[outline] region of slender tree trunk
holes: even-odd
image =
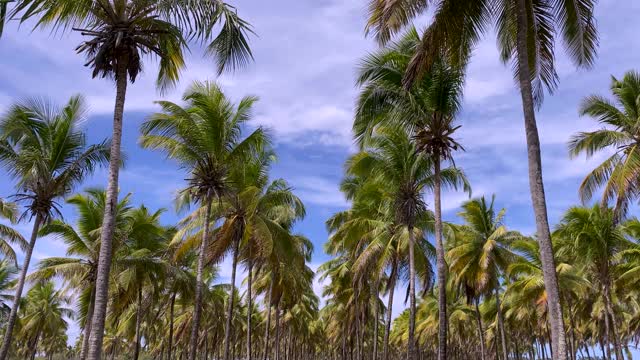
[[[249,256],[248,263],[249,261],[248,268],[248,276],[247,281],[248,279],[247,290],[247,309],[248,307],[247,316],[247,335],[246,354],[248,360],[252,360],[252,351],[251,347],[252,343],[252,291],[252,260]]]
[[[485,360],[485,343],[484,332],[482,324],[481,315],[478,304],[479,300],[477,298],[475,301],[475,307],[477,319],[478,330],[480,346],[481,354],[481,360]]]
[[[127,85],[127,61],[119,58],[116,68],[116,98],[114,112],[112,141],[110,151],[110,159],[106,201],[107,206],[105,210],[100,235],[101,243],[99,255],[98,269],[96,277],[96,293],[93,318],[91,328],[88,360],[101,360],[105,322],[108,299],[109,281],[112,258],[113,236],[118,196],[118,180],[121,157],[120,149],[121,145],[124,108]]]
[[[506,333],[504,327],[504,320],[502,312],[500,299],[499,288],[500,287],[496,286],[495,291],[496,302],[498,322],[500,332],[503,357],[506,360],[508,360],[508,355],[506,337]]]
[[[174,291],[171,298],[170,309],[169,329],[168,350],[168,355],[167,359],[172,360],[173,343],[174,323],[174,312],[176,296],[177,293]]]
[[[379,288],[379,278],[376,280],[372,295],[373,295],[375,303],[374,313],[374,317],[373,319],[374,323],[373,336],[373,340],[372,359],[377,360],[378,356],[378,339],[379,317],[379,298],[378,294]]]
[[[231,282],[231,286],[228,304],[227,311],[227,315],[225,331],[225,345],[224,360],[230,360],[230,348],[231,332],[233,311],[235,290],[235,281],[239,247],[239,239],[235,240],[234,241],[233,258],[232,273]]]
[[[275,360],[279,360],[280,350],[280,304],[278,301],[278,303],[275,310],[276,311],[275,316],[275,357],[274,355]]]
[[[89,306],[85,320],[85,327],[83,337],[82,350],[81,348],[80,360],[85,360],[88,352],[89,344],[89,340],[91,329],[91,322],[93,315],[95,296],[95,292],[96,290],[94,285],[91,291]]]
[[[415,286],[415,248],[414,250],[415,236],[413,226],[408,226],[409,244],[409,289],[410,311],[409,324],[408,345],[407,360],[415,360],[415,325],[416,309]]]
[[[274,277],[273,272],[270,280],[269,290],[268,301],[266,305],[267,309],[267,317],[265,333],[264,345],[264,349],[263,360],[267,360],[269,354],[270,332],[271,315],[272,295],[273,289]]]
[[[141,287],[138,288],[137,305],[136,313],[135,336],[135,346],[133,359],[138,360],[140,351],[141,332],[142,310],[142,291]]]
[[[557,360],[566,360],[566,342],[556,269],[549,226],[542,172],[540,143],[535,116],[534,103],[530,77],[531,71],[528,56],[527,36],[528,32],[526,0],[517,0],[517,43],[518,77],[522,100],[527,146],[530,189],[535,217],[537,240],[539,244],[545,288],[548,295],[548,302],[551,325],[552,347]]]
[[[388,360],[389,354],[389,340],[392,318],[393,300],[395,287],[396,277],[396,269],[397,263],[394,258],[391,271],[391,276],[389,280],[389,294],[386,318],[384,339],[383,342],[383,360]]]
[[[4,360],[7,359],[11,343],[13,331],[17,317],[18,312],[26,277],[39,230],[42,222],[42,218],[38,213],[35,217],[35,219],[29,244],[25,254],[24,262],[20,274],[9,318],[5,328],[5,334],[2,346],[0,350],[0,360]]]
[[[609,276],[608,275],[604,281],[605,283],[605,303],[606,311],[611,318],[611,331],[610,335],[612,336],[613,342],[614,347],[617,359],[623,359],[622,348],[618,338],[616,329],[618,328],[616,319],[613,310],[611,296],[611,288],[609,280]]]
[[[205,253],[208,246],[208,242],[210,235],[211,207],[212,199],[210,196],[206,201],[206,208],[204,229],[199,251],[196,275],[196,283],[194,307],[192,326],[189,343],[189,353],[188,360],[195,360],[197,348],[199,328],[202,310],[203,285],[203,277],[205,257]]]
[[[438,346],[438,360],[447,360],[447,337],[448,327],[447,310],[446,287],[446,278],[447,264],[446,266],[442,234],[441,196],[441,189],[440,158],[434,158],[434,174],[435,178],[434,191],[435,229],[436,254],[437,270],[439,313]]]

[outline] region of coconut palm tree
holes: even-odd
[[[11,307],[6,303],[12,300],[13,297],[10,293],[10,291],[15,285],[14,275],[18,273],[18,269],[7,260],[2,260],[0,263],[0,318],[4,325],[11,310]]]
[[[495,24],[501,60],[506,64],[511,63],[521,92],[527,147],[530,188],[542,258],[544,265],[545,283],[548,289],[552,311],[551,320],[554,345],[560,360],[564,360],[566,347],[562,312],[557,281],[543,185],[539,138],[534,108],[542,102],[545,88],[551,92],[557,87],[558,79],[555,67],[556,28],[562,36],[564,45],[571,60],[579,67],[589,68],[594,62],[598,39],[593,13],[595,1],[546,0],[530,2],[523,0],[512,1],[504,0],[442,0],[431,2],[420,0],[370,0],[367,32],[373,33],[378,42],[384,44],[432,5],[435,11],[430,24],[422,34],[420,43],[405,74],[403,81],[407,87],[426,74],[439,60],[444,52],[457,67],[464,68],[470,59],[474,46],[483,36],[487,27]],[[441,354],[441,359],[446,358],[446,354]]]
[[[202,274],[205,263],[205,254],[211,234],[210,227],[213,220],[212,203],[214,199],[220,200],[232,191],[229,176],[230,170],[264,148],[268,142],[268,136],[260,127],[245,137],[242,137],[243,127],[251,118],[253,105],[258,99],[250,96],[242,99],[237,105],[233,105],[218,86],[209,82],[195,82],[182,98],[187,104],[185,108],[167,101],[158,102],[164,112],[153,114],[142,126],[141,145],[146,148],[157,149],[166,152],[168,158],[176,160],[190,175],[187,188],[181,191],[182,200],[186,203],[193,201],[199,204],[200,208],[197,212],[196,218],[201,215],[203,220],[196,222],[202,226],[196,282],[194,318],[192,324],[190,351],[189,360],[195,360],[196,344],[202,305]],[[185,232],[179,232],[176,236],[182,236]],[[223,214],[214,214],[217,218]]]
[[[162,92],[176,83],[185,64],[182,50],[188,50],[188,42],[195,42],[200,45],[206,45],[206,55],[216,58],[217,73],[221,73],[228,67],[235,68],[249,62],[252,57],[246,37],[251,31],[249,24],[240,18],[233,7],[220,0],[213,1],[149,0],[119,0],[115,1],[99,0],[23,0],[13,9],[12,16],[20,17],[22,21],[38,16],[36,27],[47,26],[64,31],[70,28],[89,38],[76,48],[77,53],[85,55],[93,77],[113,78],[116,84],[116,93],[113,123],[113,137],[107,191],[111,211],[106,212],[103,227],[100,271],[97,278],[98,288],[96,295],[95,327],[92,333],[90,360],[100,359],[106,309],[114,219],[113,210],[116,206],[123,116],[128,81],[134,82],[142,69],[144,55],[157,56],[159,63],[157,86]]]
[[[24,251],[28,246],[27,242],[20,233],[8,225],[0,224],[0,252],[4,257],[13,262],[17,267],[17,260],[15,251],[12,246],[12,244],[19,246]],[[18,209],[16,204],[5,201],[0,197],[0,219],[5,219],[9,220],[11,224],[16,224],[18,217]]]
[[[640,95],[640,73],[633,71],[628,71],[620,81],[613,76],[610,88],[614,98],[614,102],[597,94],[584,98],[580,106],[579,112],[581,116],[589,116],[598,121],[602,128],[594,131],[586,132],[580,132],[572,136],[568,145],[572,158],[583,153],[590,157],[597,153],[610,149],[614,152],[584,178],[579,189],[580,196],[583,202],[589,201],[599,188],[603,188],[601,202],[604,207],[613,200],[618,217],[624,217],[630,203],[640,195],[638,172],[637,166],[640,155],[640,142],[638,136],[637,124],[640,119],[640,105],[635,101]]]
[[[60,109],[44,99],[32,99],[13,105],[0,122],[0,162],[10,176],[16,180],[16,187],[20,191],[13,196],[26,206],[22,218],[34,219],[31,237],[27,247],[12,308],[0,353],[0,360],[6,359],[9,348],[27,272],[39,230],[43,226],[61,213],[57,201],[66,196],[87,176],[91,174],[96,167],[107,163],[109,159],[109,145],[108,141],[88,146],[84,132],[78,129],[86,114],[85,100],[79,96],[74,96]]]
[[[62,240],[67,246],[67,257],[51,257],[40,260],[37,269],[30,274],[28,278],[39,281],[47,281],[55,277],[61,278],[79,294],[79,311],[78,315],[83,334],[80,359],[85,360],[88,351],[91,320],[95,303],[95,281],[97,273],[100,242],[99,236],[106,204],[106,191],[99,189],[87,189],[84,194],[77,194],[67,199],[67,203],[73,205],[77,210],[78,215],[76,228],[60,220],[55,220],[43,227],[40,231],[40,236],[51,235]],[[119,201],[115,214],[116,219],[114,250],[118,250],[125,237],[127,225],[127,214],[130,210],[129,201],[129,194]]]
[[[398,127],[378,127],[368,138],[365,144],[366,150],[350,158],[347,163],[348,172],[353,175],[376,177],[383,183],[385,191],[390,191],[385,195],[386,201],[386,206],[390,208],[394,215],[396,222],[404,227],[408,233],[409,273],[409,296],[410,304],[408,356],[411,360],[415,356],[413,340],[415,325],[415,229],[418,221],[426,210],[423,197],[425,190],[436,190],[441,182],[453,188],[462,187],[469,188],[463,172],[456,168],[434,169],[432,159],[421,152],[416,146],[405,129]]]

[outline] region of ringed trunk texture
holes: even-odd
[[[439,313],[438,346],[438,360],[447,360],[447,335],[448,329],[446,289],[446,273],[447,269],[442,238],[442,225],[441,202],[441,186],[440,159],[436,158],[434,162],[434,173],[435,177],[434,192],[435,228],[435,237],[437,272]]]
[[[42,222],[42,218],[39,214],[36,215],[29,244],[25,256],[14,298],[14,300],[8,322],[5,328],[5,334],[2,346],[0,350],[0,360],[4,360],[7,359],[12,339],[12,334],[17,318],[17,314],[19,309],[19,305],[25,283],[25,281],[35,244],[37,239],[37,235]]]
[[[94,310],[95,294],[95,285],[92,289],[90,299],[89,307],[87,312],[87,316],[85,320],[85,327],[83,337],[82,350],[81,348],[80,360],[85,360],[88,353],[89,341],[90,334],[91,330],[91,322],[93,315]]]
[[[500,296],[498,287],[496,287],[495,292],[497,312],[498,322],[501,339],[501,343],[503,355],[503,358],[506,360],[509,358],[508,355],[505,329],[504,328],[504,320],[501,308]]]
[[[225,345],[224,360],[230,360],[231,356],[230,350],[231,332],[233,311],[235,290],[235,284],[236,272],[238,257],[238,245],[239,240],[235,240],[233,253],[233,262],[232,269],[231,286],[228,305],[227,311],[227,315],[225,331]]]
[[[415,360],[415,324],[416,310],[415,287],[415,257],[414,250],[415,237],[413,227],[409,225],[408,229],[409,237],[409,290],[410,308],[409,327],[407,360]]]
[[[526,0],[517,0],[517,55],[519,84],[521,92],[525,128],[527,143],[527,150],[530,190],[535,217],[537,234],[542,264],[545,288],[548,295],[548,299],[551,328],[552,347],[556,360],[566,360],[566,342],[556,269],[548,219],[542,171],[539,136],[535,116],[534,103],[530,78],[530,67],[527,54],[527,34],[528,30]]]
[[[194,304],[194,309],[191,333],[189,343],[189,360],[196,360],[196,353],[198,341],[198,336],[200,320],[202,312],[203,281],[203,277],[205,258],[205,252],[207,248],[210,235],[211,205],[212,199],[208,198],[207,200],[205,216],[205,225],[199,251],[196,275],[196,284]]]
[[[393,300],[396,280],[395,275],[397,265],[395,259],[392,266],[390,282],[389,287],[389,294],[386,318],[385,329],[383,344],[383,360],[388,360],[389,340],[392,318]]]
[[[117,64],[116,77],[116,98],[114,112],[112,141],[110,151],[110,159],[106,201],[107,206],[104,213],[100,237],[101,242],[96,280],[96,292],[93,317],[90,332],[88,360],[101,360],[105,321],[108,300],[109,278],[112,259],[112,252],[115,215],[118,198],[118,179],[121,160],[121,145],[124,109],[127,86],[127,62],[120,59]]]

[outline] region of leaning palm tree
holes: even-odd
[[[365,143],[379,125],[385,123],[393,123],[404,127],[411,135],[417,150],[431,159],[434,175],[434,197],[436,261],[437,265],[438,286],[443,289],[446,285],[446,264],[442,236],[443,230],[441,208],[441,172],[442,162],[453,161],[453,152],[463,148],[452,136],[459,127],[454,125],[455,117],[460,107],[464,74],[447,63],[448,59],[440,58],[427,75],[408,88],[403,85],[402,79],[420,42],[419,35],[415,29],[410,29],[399,41],[365,58],[359,72],[358,82],[362,88],[358,101],[355,121],[353,126],[355,135],[361,143]],[[441,303],[439,329],[440,352],[446,354],[447,325],[446,304],[446,292],[441,290],[438,294]],[[413,336],[413,316],[410,316],[409,329],[409,336]]]
[[[555,350],[561,360],[566,358],[564,328],[557,281],[543,185],[540,145],[534,108],[542,102],[545,89],[552,92],[558,84],[558,76],[555,70],[555,60],[556,28],[561,34],[569,57],[579,67],[589,68],[594,62],[598,39],[593,13],[595,1],[551,0],[530,1],[519,0],[440,0],[431,2],[422,0],[369,0],[369,19],[366,32],[372,32],[378,41],[384,44],[432,5],[435,11],[430,24],[425,31],[402,81],[408,87],[427,73],[444,52],[455,65],[463,69],[471,57],[473,48],[484,34],[487,27],[495,24],[501,60],[506,64],[511,63],[521,94],[528,154],[530,188],[542,260],[544,264],[545,284],[549,292],[551,308],[551,325]],[[446,358],[446,354],[441,354],[440,359]]]
[[[96,167],[107,163],[109,159],[109,141],[89,146],[84,133],[78,128],[87,111],[82,97],[77,96],[70,99],[64,107],[59,108],[42,99],[33,99],[13,105],[0,123],[0,163],[7,169],[7,173],[16,180],[16,188],[21,190],[13,197],[25,204],[26,210],[21,217],[34,219],[33,228],[22,267],[11,313],[6,329],[4,340],[0,353],[0,359],[6,359],[9,348],[27,272],[39,230],[43,226],[61,213],[57,201],[67,195],[87,176],[91,174]]]
[[[12,246],[12,244],[19,246],[24,251],[28,246],[26,241],[20,233],[8,225],[0,224],[0,253],[6,258],[12,261],[17,267],[17,260],[15,251]],[[0,197],[0,219],[7,219],[10,223],[15,224],[18,218],[18,209],[15,203],[5,201]]]
[[[195,359],[199,325],[201,315],[203,284],[202,280],[206,251],[211,234],[210,228],[215,216],[218,217],[222,214],[212,214],[213,200],[221,200],[232,191],[229,176],[230,170],[264,148],[269,141],[267,136],[261,128],[256,129],[246,137],[242,137],[243,128],[251,118],[253,105],[258,99],[254,97],[245,97],[236,105],[232,104],[218,86],[208,82],[202,83],[196,82],[184,95],[185,107],[166,101],[158,102],[164,112],[152,115],[142,126],[141,145],[146,148],[162,150],[171,158],[179,162],[180,166],[189,172],[188,186],[180,192],[183,203],[196,202],[200,207],[193,216],[203,218],[198,222],[189,221],[191,225],[199,223],[202,229],[196,276],[196,288],[189,354],[190,360]],[[188,229],[178,233],[177,237],[183,236]]]
[[[463,187],[467,189],[468,185],[463,172],[455,167],[448,168],[434,172],[433,159],[422,152],[418,149],[404,128],[388,126],[386,127],[378,126],[367,139],[364,151],[355,155],[348,160],[347,167],[349,174],[357,176],[363,176],[367,174],[385,184],[383,188],[390,192],[385,194],[386,206],[393,212],[396,222],[402,225],[408,234],[409,274],[409,297],[410,305],[408,358],[413,359],[415,355],[414,333],[415,327],[415,293],[416,289],[415,278],[415,230],[419,219],[423,217],[426,210],[426,205],[423,199],[425,190],[437,190],[441,183],[453,188]],[[438,212],[436,208],[436,228]],[[436,251],[438,251],[437,238],[436,239]]]
[[[185,64],[183,50],[188,49],[188,43],[193,41],[206,46],[206,54],[216,58],[218,74],[228,67],[234,68],[248,63],[252,57],[247,40],[247,35],[251,30],[249,24],[240,18],[234,8],[220,0],[209,1],[205,0],[188,1],[176,0],[118,0],[114,1],[100,0],[22,0],[18,4],[10,15],[20,17],[22,21],[35,17],[39,18],[35,26],[48,26],[63,30],[72,29],[89,38],[77,47],[76,51],[87,56],[87,66],[93,69],[93,76],[113,78],[116,84],[116,93],[113,123],[113,137],[107,191],[110,212],[105,213],[101,247],[101,261],[98,276],[97,304],[89,359],[96,360],[100,358],[106,311],[113,229],[113,210],[116,206],[123,116],[128,81],[134,82],[142,69],[144,55],[157,56],[159,63],[157,86],[162,91],[175,84]]]
[[[614,201],[617,215],[623,217],[632,201],[640,196],[639,179],[640,143],[638,126],[640,122],[640,104],[636,101],[640,95],[640,73],[633,71],[628,71],[620,81],[613,76],[610,88],[615,101],[594,94],[584,99],[579,109],[580,115],[592,117],[598,121],[602,128],[594,131],[577,133],[569,140],[569,149],[571,157],[584,153],[589,157],[610,148],[614,153],[587,175],[580,186],[579,192],[583,202],[589,201],[599,188],[603,188],[601,202],[605,207],[610,201]]]

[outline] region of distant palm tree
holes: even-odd
[[[51,257],[40,260],[37,269],[30,274],[28,278],[39,281],[49,280],[55,277],[61,278],[79,292],[79,314],[80,324],[83,330],[83,336],[80,354],[80,359],[85,360],[88,351],[91,320],[95,303],[95,280],[97,273],[100,243],[99,235],[106,204],[106,191],[98,189],[89,189],[83,194],[78,194],[67,199],[67,203],[76,207],[78,213],[77,228],[60,220],[55,220],[43,227],[40,231],[40,236],[52,235],[61,239],[67,246],[67,257]],[[114,250],[118,250],[124,240],[127,224],[126,216],[129,209],[129,195],[119,201],[115,214],[116,224]]]
[[[27,249],[28,243],[20,233],[8,225],[0,224],[0,253],[13,262],[17,266],[17,260],[15,251],[11,244],[14,244],[20,247],[23,251]],[[0,219],[7,219],[14,225],[17,221],[18,217],[18,209],[16,204],[5,201],[0,197]]]
[[[202,221],[198,222],[202,227],[198,264],[196,275],[196,287],[190,346],[190,360],[194,360],[202,305],[202,279],[205,262],[205,254],[211,234],[210,229],[214,216],[218,217],[222,214],[212,214],[212,202],[216,199],[220,201],[231,192],[229,172],[268,144],[268,137],[260,127],[242,139],[243,126],[251,119],[253,105],[258,99],[254,97],[244,97],[237,106],[233,105],[217,85],[207,82],[203,83],[195,82],[182,98],[187,104],[185,108],[167,101],[158,102],[164,112],[152,115],[142,126],[141,143],[143,147],[165,151],[168,157],[174,159],[186,170],[190,172],[187,188],[181,191],[182,201],[187,204],[192,201],[196,202],[201,208],[193,215],[197,218],[202,216]]]
[[[589,132],[581,132],[573,135],[568,144],[570,153],[573,158],[583,153],[590,157],[597,153],[612,150],[614,153],[587,175],[580,186],[579,192],[583,202],[590,200],[599,188],[603,188],[601,203],[604,207],[613,200],[618,217],[624,217],[631,202],[640,196],[640,142],[639,138],[640,112],[640,104],[636,101],[640,94],[640,73],[633,71],[628,71],[620,81],[613,76],[610,88],[614,97],[614,101],[598,95],[593,95],[585,98],[580,106],[579,113],[583,116],[589,116],[597,120],[603,128]]]
[[[11,307],[7,303],[8,301],[12,301],[13,297],[10,292],[15,285],[15,281],[14,276],[18,273],[18,269],[8,261],[2,260],[0,263],[0,319],[4,325],[11,310]]]
[[[118,178],[124,107],[128,80],[133,83],[142,69],[144,55],[159,57],[157,85],[162,92],[176,83],[185,64],[183,50],[188,50],[188,43],[193,41],[207,46],[206,55],[216,58],[218,73],[222,73],[227,67],[233,68],[247,64],[252,57],[246,37],[251,30],[249,24],[240,18],[234,8],[221,0],[206,1],[158,0],[120,0],[116,1],[98,0],[23,0],[13,9],[12,16],[21,16],[22,21],[38,16],[36,27],[47,26],[62,30],[72,29],[89,38],[77,47],[76,51],[85,55],[87,59],[87,66],[93,69],[93,76],[113,78],[116,84],[116,94],[113,123],[113,139],[107,189],[109,207],[112,211],[106,212],[103,227],[100,271],[97,278],[98,288],[96,295],[95,329],[93,327],[89,360],[100,360],[106,310],[112,240],[114,223],[113,214],[117,201]],[[188,360],[195,360],[192,354]],[[0,355],[0,360],[4,360],[4,356]]]
[[[83,97],[76,96],[60,109],[43,99],[33,99],[13,105],[7,114],[0,122],[0,162],[10,176],[16,179],[16,187],[20,192],[14,195],[16,200],[25,204],[26,210],[22,217],[35,218],[30,240],[27,247],[17,287],[13,306],[6,329],[4,340],[0,353],[0,360],[6,359],[9,348],[27,272],[40,227],[61,213],[57,201],[67,195],[98,166],[105,164],[109,161],[109,142],[105,141],[95,145],[87,145],[85,134],[78,128],[87,113]]]
[[[545,87],[550,93],[557,87],[558,77],[555,68],[555,49],[557,32],[562,35],[564,45],[571,60],[579,67],[588,68],[595,62],[598,39],[593,13],[596,1],[550,0],[532,1],[520,0],[449,0],[427,1],[423,0],[369,0],[369,19],[366,31],[372,32],[380,44],[386,44],[393,35],[412,23],[415,18],[427,12],[431,4],[435,11],[428,26],[424,31],[408,68],[403,77],[404,84],[407,88],[427,74],[444,53],[456,68],[465,68],[471,57],[475,46],[485,33],[488,27],[494,25],[501,60],[506,64],[511,64],[521,95],[527,146],[530,188],[542,258],[544,265],[545,283],[549,293],[551,308],[551,329],[553,333],[553,345],[559,360],[566,360],[566,351],[563,318],[555,269],[555,263],[548,220],[542,173],[539,136],[536,123],[535,108],[542,103]],[[446,352],[439,354],[439,360],[447,359]]]

